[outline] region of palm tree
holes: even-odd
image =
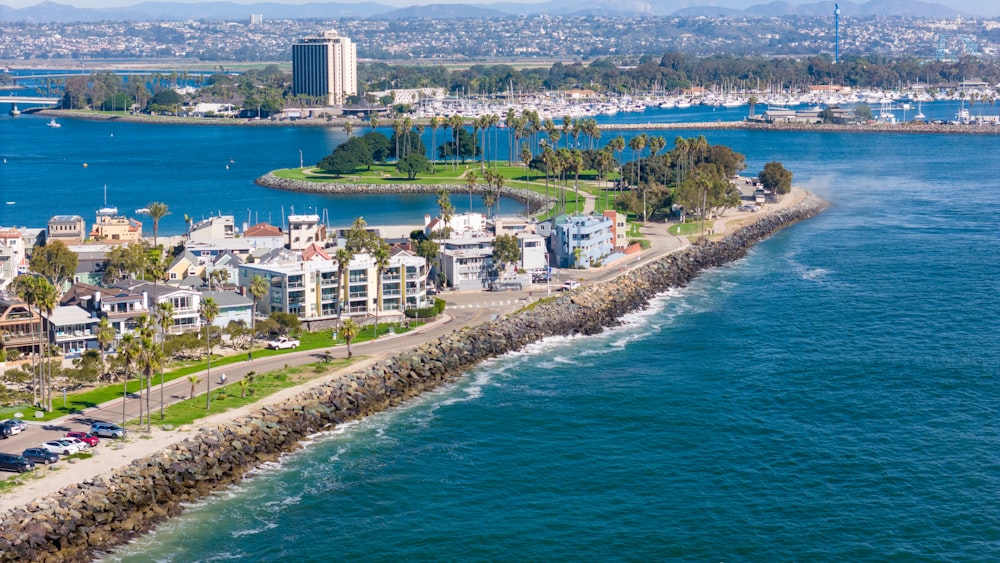
[[[344,337],[348,350],[348,358],[352,358],[351,344],[354,338],[359,334],[360,328],[352,319],[348,318],[341,323],[339,330],[340,335]]]
[[[750,95],[748,99],[749,109],[749,116],[754,118],[755,114],[755,107],[760,100],[754,95]]]
[[[149,215],[153,222],[154,247],[158,246],[158,226],[161,219],[170,214],[169,208],[167,204],[162,202],[154,201],[146,205],[146,213]]]
[[[138,338],[133,333],[127,333],[122,336],[119,345],[118,356],[122,359],[124,368],[123,389],[123,412],[122,427],[125,428],[126,422],[126,409],[128,396],[127,385],[129,378],[129,373],[132,363],[136,358],[138,354]],[[140,419],[141,417],[141,402],[140,404]]]
[[[239,380],[241,392],[241,398],[246,398],[247,390],[251,381],[245,377]]]
[[[189,395],[189,399],[193,399],[196,389],[196,385],[199,381],[199,377],[195,374],[191,374],[187,378],[191,385]]]
[[[378,338],[378,315],[383,305],[382,301],[383,289],[383,273],[389,265],[391,255],[389,247],[386,243],[382,242],[374,254],[374,263],[376,267],[376,297],[375,320],[373,340]]]
[[[448,234],[450,231],[450,222],[453,217],[455,209],[453,204],[451,203],[448,191],[443,188],[438,190],[436,203],[439,205],[440,214],[443,224],[441,231],[444,235],[443,238],[447,238]]]
[[[637,166],[636,177],[636,187],[641,183],[641,154],[647,143],[647,135],[643,133],[632,138],[629,142],[629,148],[633,150],[634,162],[635,160]]]
[[[146,418],[147,432],[151,430],[151,417],[150,398],[153,372],[162,367],[162,348],[156,345],[155,338],[157,321],[144,313],[137,318],[137,328],[136,333],[138,337],[137,365],[145,376],[146,396]],[[140,424],[142,418],[140,413]]]
[[[30,312],[36,302],[40,277],[28,274],[21,274],[14,278],[9,285],[9,291],[18,296],[18,298],[26,303]],[[32,366],[32,380],[33,404],[38,406],[40,399],[39,395],[40,389],[40,373],[37,368],[37,358],[35,344],[36,330],[31,330]],[[41,320],[39,315],[39,325]]]
[[[456,170],[458,169],[459,139],[459,132],[464,126],[464,121],[462,116],[456,114],[449,117],[448,122],[449,127],[452,129],[454,144],[453,163]]]
[[[160,402],[161,406],[160,411],[161,420],[164,420],[164,387],[163,364],[166,360],[165,351],[165,343],[168,332],[174,322],[173,315],[174,312],[172,302],[165,301],[157,304],[158,322],[161,334],[161,352],[162,360],[160,364]]]
[[[43,312],[50,318],[58,302],[58,290],[47,279],[40,277],[37,282],[35,299],[35,303],[40,313]],[[43,353],[41,366],[40,377],[43,404],[45,404],[47,411],[51,412],[53,410],[51,388],[51,363],[44,360],[46,354]],[[39,317],[39,332],[41,333],[41,314]],[[48,342],[46,337],[44,344],[46,351]]]
[[[432,136],[431,150],[432,166],[432,173],[436,173],[436,156],[437,158],[436,149],[436,131],[441,125],[441,120],[436,116],[432,116],[429,121],[429,127],[431,128]]]
[[[267,294],[268,288],[268,284],[267,279],[259,275],[254,275],[249,285],[248,290],[253,300],[252,321],[252,328],[251,326],[255,338],[255,321],[257,310],[257,306],[260,300]]]
[[[340,321],[342,312],[349,301],[349,282],[348,278],[349,268],[349,264],[352,258],[351,252],[346,249],[342,248],[336,251],[335,260],[338,266],[338,272],[341,278],[341,286],[343,294],[343,300],[339,303],[338,310],[338,322]]]
[[[205,322],[206,345],[207,351],[206,391],[207,389],[206,400],[206,410],[209,410],[211,405],[211,398],[210,394],[211,386],[211,373],[210,375],[212,350],[211,339],[211,325],[217,316],[219,311],[218,306],[214,298],[208,297],[202,300],[200,306],[200,313]]]
[[[349,139],[351,135],[353,130],[353,123],[349,120],[348,120],[344,122],[343,127],[344,131],[347,135]]]
[[[96,332],[96,336],[101,354],[101,360],[102,372],[105,372],[106,353],[115,339],[117,334],[107,317],[102,317],[97,325]]]

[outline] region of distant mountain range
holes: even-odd
[[[740,9],[706,6],[682,7],[689,1],[653,2],[641,0],[622,0],[611,5],[601,0],[551,0],[536,4],[504,2],[489,4],[433,4],[400,8],[372,2],[287,4],[268,2],[241,4],[230,2],[179,3],[171,2],[144,2],[126,7],[104,8],[80,8],[53,2],[45,2],[25,8],[13,8],[0,4],[0,21],[58,22],[109,21],[174,21],[190,19],[201,20],[247,20],[250,13],[261,14],[268,19],[309,19],[360,18],[364,19],[465,18],[486,18],[545,14],[555,16],[682,16],[687,17],[710,16],[747,16],[768,17],[833,15],[835,1],[823,1],[804,4],[794,4],[781,0]],[[844,17],[891,16],[950,18],[970,15],[938,4],[904,0],[872,0],[862,4],[840,1],[841,13]]]

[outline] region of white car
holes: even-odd
[[[0,425],[6,425],[10,430],[11,435],[15,435],[27,429],[27,425],[23,421],[16,419],[8,419],[3,421],[0,421]]]
[[[284,337],[267,342],[267,348],[272,350],[291,349],[297,348],[300,344],[300,340]]]
[[[41,447],[53,453],[61,455],[71,455],[80,451],[77,445],[65,440],[52,440],[42,444]]]
[[[570,280],[565,282],[562,286],[562,291],[568,291],[576,289],[580,287],[580,283],[574,280]]]
[[[74,445],[78,448],[78,451],[84,451],[90,448],[89,444],[78,438],[72,437],[64,437],[59,440],[63,442],[68,442]]]

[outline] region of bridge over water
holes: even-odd
[[[0,96],[0,103],[10,103],[12,107],[10,112],[12,116],[19,114],[18,104],[37,106],[52,106],[57,105],[61,102],[62,98],[54,97],[26,96]]]

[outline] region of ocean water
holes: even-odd
[[[689,131],[747,154],[750,172],[775,159],[795,173],[795,183],[828,199],[833,206],[820,216],[787,229],[755,247],[745,259],[706,273],[688,287],[671,291],[602,336],[552,339],[475,367],[461,381],[399,408],[323,435],[232,488],[187,508],[186,513],[103,558],[107,561],[533,560],[850,561],[992,561],[1000,559],[1000,247],[1000,161],[994,136],[862,135],[793,132]],[[224,162],[294,165],[302,136],[334,135],[306,129],[164,128],[137,125],[132,132],[163,153],[94,160],[136,178],[172,176],[176,197],[221,204],[250,195],[195,178],[170,160],[180,138],[185,151],[219,169]],[[36,166],[76,172],[75,162],[94,159],[98,148],[76,146],[60,158],[39,156]],[[158,183],[135,183],[136,203],[173,196]],[[70,196],[34,189],[15,196],[50,208]],[[329,203],[371,217],[385,202],[363,199]],[[14,223],[21,201],[5,210],[0,223]],[[97,125],[66,122],[63,131]],[[279,194],[272,201],[292,201],[293,194]],[[0,120],[4,143],[11,128]]]

